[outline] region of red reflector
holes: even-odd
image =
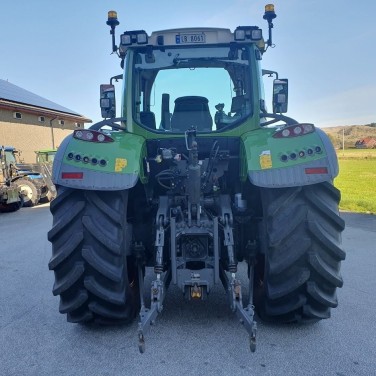
[[[327,167],[318,167],[314,168],[305,168],[305,174],[328,174],[328,170]]]
[[[62,179],[82,179],[83,177],[83,172],[62,172]]]

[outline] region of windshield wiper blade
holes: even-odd
[[[203,62],[214,61],[218,61],[229,60],[228,56],[224,57],[208,57],[190,58],[182,58],[176,57],[173,59],[173,63],[174,65],[178,65],[183,62],[183,63],[194,62],[205,61]]]

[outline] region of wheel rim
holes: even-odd
[[[25,185],[21,185],[20,188],[21,193],[22,193],[27,200],[31,200],[33,196],[33,194],[32,190],[29,186]]]

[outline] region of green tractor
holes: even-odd
[[[251,352],[256,349],[255,311],[261,319],[272,322],[303,323],[329,318],[331,309],[337,306],[336,289],[343,284],[339,265],[346,255],[341,247],[341,234],[345,225],[338,212],[340,193],[332,184],[339,171],[335,150],[325,133],[310,123],[301,123],[282,114],[287,111],[288,80],[279,78],[276,72],[261,69],[260,65],[263,55],[272,44],[274,5],[268,4],[263,18],[268,21],[268,38],[265,42],[258,26],[241,26],[232,31],[221,28],[190,28],[158,31],[149,35],[143,30],[123,32],[118,47],[115,43],[115,28],[119,24],[116,12],[110,10],[107,24],[111,27],[112,49],[120,58],[123,75],[121,117],[115,118],[115,89],[112,82],[101,86],[101,109],[104,120],[86,129],[76,130],[62,142],[55,157],[52,178],[57,187],[57,197],[51,204],[54,225],[47,236],[53,248],[49,267],[56,276],[52,294],[60,296],[60,311],[72,323],[130,323],[139,312],[138,340],[140,352],[145,350],[145,334],[161,312],[168,287],[172,284],[178,287],[189,301],[206,299],[215,285],[222,283],[228,296],[229,306],[243,324],[249,335]],[[273,87],[273,111],[267,112],[263,89],[263,75],[275,75]],[[247,264],[248,278],[244,290],[238,270],[239,262]],[[153,268],[155,276],[150,287],[143,285],[146,267]],[[143,300],[146,292],[150,292],[150,306]]]
[[[6,156],[6,162],[8,166],[10,179],[14,184],[18,186],[18,190],[22,194],[24,202],[23,207],[31,207],[36,205],[46,199],[48,189],[43,177],[38,169],[34,169],[35,164],[25,163],[21,157],[22,153],[21,151],[12,146],[4,147],[4,152]]]
[[[56,188],[52,181],[52,169],[53,163],[57,150],[58,149],[45,149],[36,151],[36,164],[33,164],[33,170],[39,172],[43,177],[44,182],[47,188],[47,192],[45,194],[44,199],[43,196],[41,202],[49,202],[53,200],[56,196],[57,192],[56,193]]]
[[[6,150],[8,155],[8,159],[11,163],[12,175],[15,182],[19,186],[19,190],[24,193],[25,201],[24,206],[33,206],[39,203],[46,203],[52,201],[56,196],[56,188],[52,181],[52,169],[53,161],[57,151],[57,149],[46,149],[35,151],[36,155],[36,159],[35,163],[24,163],[21,159],[21,151],[9,146]]]
[[[13,182],[12,182],[10,170],[6,157],[5,147],[3,145],[0,149],[0,161],[1,165],[0,170],[0,213],[7,212],[11,212],[19,210],[23,205],[23,196],[19,192],[18,186]]]

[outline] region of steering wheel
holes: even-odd
[[[260,118],[272,118],[272,120],[270,120],[261,124],[259,124],[263,127],[268,125],[273,124],[279,121],[282,121],[286,123],[286,125],[291,125],[298,124],[298,122],[294,119],[284,115],[275,113],[260,113]]]
[[[120,117],[118,118],[111,118],[105,119],[92,125],[89,129],[95,130],[99,130],[104,126],[109,126],[114,129],[124,131],[126,131],[126,128],[115,123],[121,121],[126,121],[126,118],[124,117]]]

